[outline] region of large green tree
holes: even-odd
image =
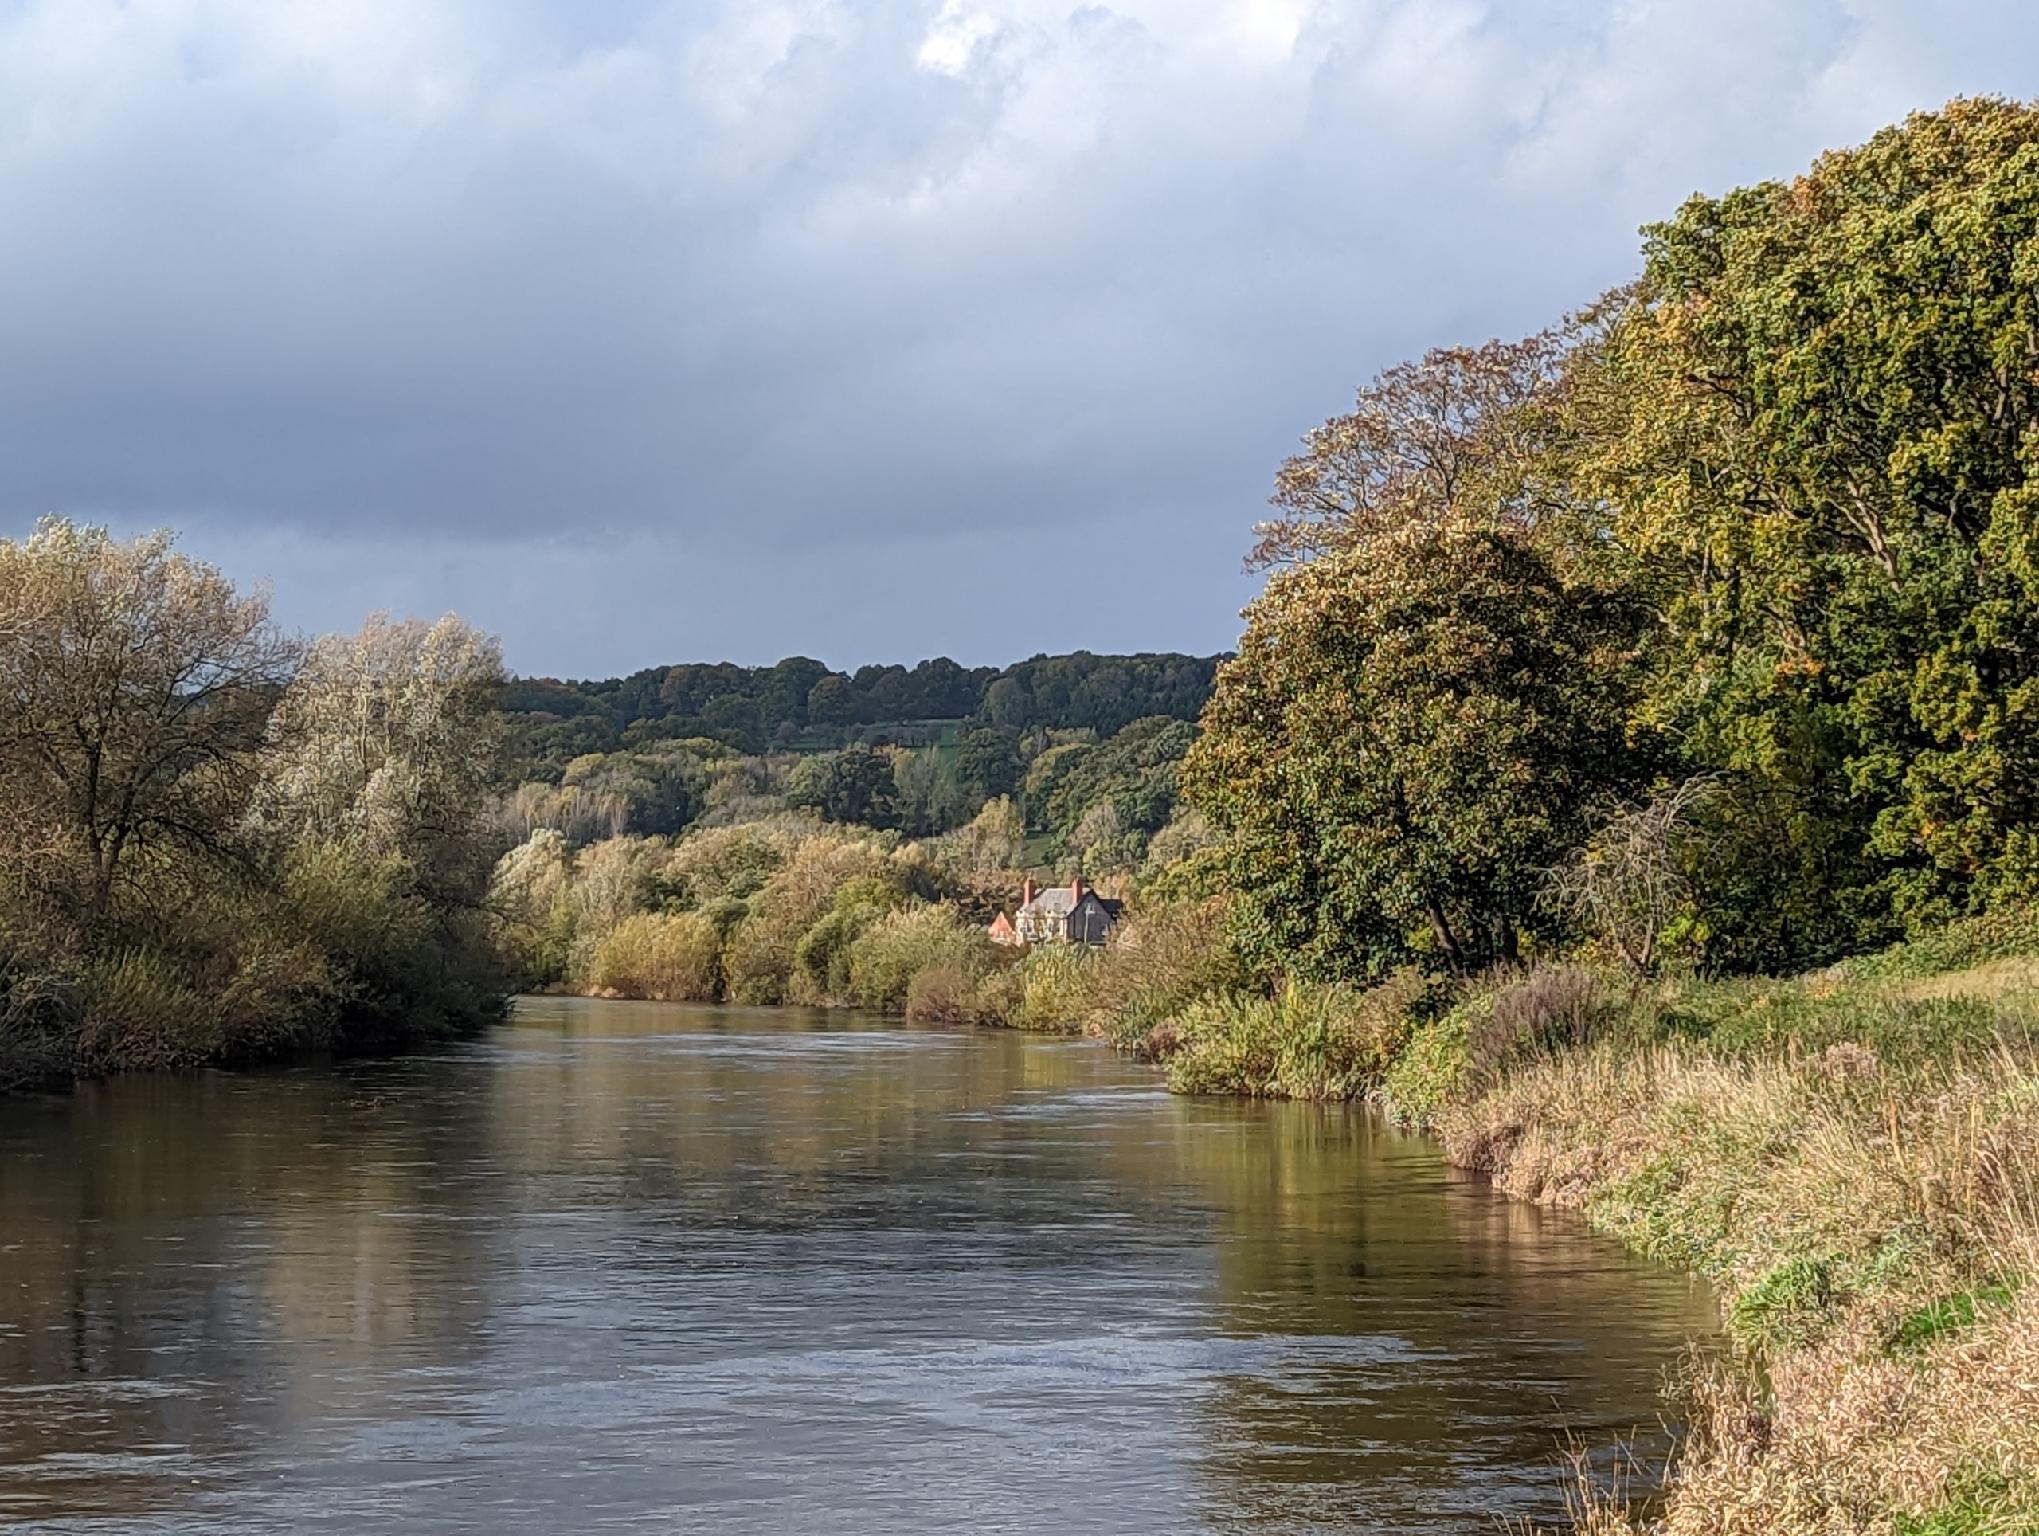
[[[898,825],[897,788],[891,759],[884,753],[863,744],[853,744],[840,751],[803,758],[788,778],[786,796],[789,806],[817,811],[825,820],[884,828]]]
[[[1708,888],[1724,960],[1779,965],[1860,944],[1895,917],[1926,918],[2033,888],[2039,877],[2039,415],[2039,110],[1987,100],[1957,102],[1818,160],[1805,176],[1693,201],[1648,233],[1642,280],[1605,304],[1573,365],[1580,445],[1575,481],[1604,503],[1635,582],[1660,612],[1661,663],[1648,714],[1682,741],[1696,765],[1730,770],[1720,812],[1734,858],[1715,858]]]
[[[1245,947],[1268,967],[1338,978],[1372,977],[1418,953],[1463,972],[1515,954],[1524,930],[1536,924],[1543,873],[1581,839],[1583,808],[1638,769],[1622,738],[1631,618],[1621,603],[1594,589],[1570,586],[1521,530],[1449,523],[1387,533],[1276,574],[1252,607],[1238,657],[1225,666],[1182,774],[1186,792],[1224,834]]]

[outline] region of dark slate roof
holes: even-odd
[[[1075,909],[1076,901],[1068,884],[1041,890],[1031,902],[1021,907],[1020,911],[1065,918]],[[1095,898],[1102,909],[1115,919],[1123,909],[1123,902],[1096,896],[1095,890],[1086,890],[1085,894]]]
[[[1063,885],[1048,888],[1038,892],[1032,901],[1024,905],[1020,910],[1055,916],[1066,916],[1072,911],[1075,904],[1070,887]]]

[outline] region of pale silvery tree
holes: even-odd
[[[275,734],[282,759],[268,811],[305,839],[353,843],[372,853],[405,857],[426,895],[462,904],[479,899],[488,877],[486,814],[495,789],[503,729],[499,705],[504,673],[498,640],[451,615],[429,623],[377,615],[352,636],[327,636],[315,642],[275,714]]]

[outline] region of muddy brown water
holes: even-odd
[[[1368,1532],[1492,1532],[1497,1517],[1561,1515],[1567,1444],[1659,1451],[1661,1375],[1714,1317],[1699,1289],[1558,1217],[1505,1201],[1359,1110],[1173,1099],[1149,1070],[1086,1042],[934,1030],[838,1015],[534,998],[486,1039],[404,1059],[280,1073],[116,1080],[59,1100],[0,1102],[0,1526],[59,1532]]]

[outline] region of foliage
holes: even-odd
[[[493,642],[450,619],[430,628],[373,621],[359,637],[300,646],[275,632],[262,599],[238,593],[218,571],[177,554],[164,533],[120,543],[103,531],[49,520],[24,542],[0,541],[0,684],[10,701],[0,725],[0,792],[9,812],[0,841],[0,1080],[10,1084],[126,1069],[246,1061],[302,1050],[375,1048],[471,1025],[499,1010],[505,986],[481,908],[490,856],[482,811],[493,789],[499,672]]]
[[[811,658],[791,657],[771,667],[749,668],[723,662],[646,669],[618,679],[572,682],[546,678],[517,679],[505,692],[524,779],[538,778],[581,755],[641,749],[662,741],[704,739],[750,754],[796,744],[840,746],[855,740],[927,746],[929,724],[962,724],[957,769],[968,798],[977,801],[1013,792],[1021,731],[1083,728],[1106,736],[1144,715],[1193,720],[1208,694],[1216,659],[1174,655],[1100,656],[1079,652],[1064,656],[1039,656],[1009,668],[964,668],[943,657],[912,666],[864,666],[851,673],[834,672]],[[613,829],[670,832],[662,826]]]
[[[849,999],[862,1008],[895,1013],[908,1011],[916,977],[937,970],[971,987],[1001,961],[1000,953],[978,925],[963,920],[949,907],[924,903],[899,908],[873,922],[849,947]],[[921,1001],[924,1013],[931,1005],[924,988]]]
[[[117,899],[134,898],[152,881],[177,878],[181,861],[198,860],[212,866],[244,864],[254,856],[241,835],[244,813],[267,766],[269,716],[274,695],[294,674],[296,648],[274,630],[265,600],[241,594],[215,569],[174,553],[170,536],[160,532],[123,544],[101,530],[49,518],[24,542],[0,541],[0,789],[9,816],[45,826],[47,856],[25,872],[68,919],[102,929],[114,918]]]
[[[955,755],[932,746],[918,750],[894,749],[891,755],[893,788],[891,814],[898,826],[911,835],[924,836],[950,831],[968,819],[973,806],[982,805],[983,795],[974,796],[964,781]]]
[[[1178,768],[1197,733],[1192,723],[1151,716],[1131,723],[1096,747],[1071,754],[1044,799],[1043,822],[1059,849],[1082,857],[1090,873],[1137,864],[1149,838],[1167,824],[1176,809]]]
[[[1006,669],[988,681],[972,721],[988,727],[1023,731],[1045,728],[1086,730],[1108,737],[1142,717],[1163,716],[1178,720],[1194,720],[1209,694],[1218,658],[1163,653],[1108,657],[1080,651],[1061,656],[1039,656]]]
[[[1416,529],[1458,524],[1475,508],[1495,526],[1531,533],[1567,500],[1561,490],[1540,483],[1554,437],[1562,428],[1547,399],[1562,379],[1566,353],[1561,337],[1547,333],[1520,342],[1433,349],[1419,360],[1391,366],[1359,391],[1354,410],[1326,422],[1306,435],[1303,451],[1283,463],[1271,501],[1278,515],[1258,525],[1248,565],[1260,568],[1299,563]]]
[[[803,759],[788,779],[787,802],[792,808],[815,810],[826,820],[883,828],[898,825],[897,793],[892,762],[886,755],[859,743],[836,752]]]
[[[1427,983],[1415,972],[1406,972],[1364,993],[1335,984],[1287,983],[1272,997],[1237,994],[1209,996],[1189,1004],[1175,1020],[1176,1045],[1166,1061],[1170,1088],[1187,1093],[1223,1092],[1258,1097],[1346,1100],[1378,1091],[1391,1064],[1407,1044],[1417,1012],[1427,998]]]
[[[1075,944],[1049,944],[1030,948],[1017,968],[1017,994],[1008,1001],[1005,1021],[1014,1027],[1038,1033],[1081,1034],[1091,1011],[1097,977],[1103,962],[1099,954],[1088,947]]]
[[[800,940],[832,909],[838,890],[854,878],[898,878],[885,847],[869,837],[846,833],[815,835],[798,844],[747,905],[746,914],[731,933],[723,957],[726,994],[731,1001],[753,1004],[779,1003],[790,1000]]]
[[[260,798],[261,815],[297,838],[353,840],[372,852],[402,855],[431,900],[473,906],[486,889],[490,865],[482,811],[498,778],[501,722],[498,704],[503,675],[499,644],[451,615],[431,624],[374,617],[353,637],[326,637],[315,643],[277,707],[272,726],[279,757]]]
[[[1421,953],[1463,973],[1514,954],[1523,932],[1536,928],[1543,872],[1582,838],[1585,807],[1636,771],[1623,740],[1626,671],[1608,661],[1629,639],[1629,614],[1601,591],[1568,587],[1535,548],[1516,535],[1471,527],[1404,532],[1279,573],[1252,607],[1239,657],[1226,665],[1183,774],[1192,799],[1225,835],[1246,950],[1264,965],[1331,979],[1373,978]]]
[[[1098,963],[1089,1001],[1089,1027],[1120,1048],[1155,1057],[1165,1056],[1175,1041],[1174,1022],[1184,1008],[1203,995],[1230,995],[1248,985],[1248,972],[1229,941],[1227,899],[1221,896],[1198,900],[1150,904],[1137,909],[1114,929]]]
[[[660,1001],[712,1001],[720,985],[720,935],[711,919],[699,913],[641,913],[626,917],[594,946],[588,979],[591,989],[602,994]]]
[[[2030,889],[2039,778],[2039,499],[2027,426],[2038,406],[2039,109],[1982,99],[1915,116],[1858,148],[1823,155],[1803,177],[1695,200],[1648,233],[1642,282],[1603,308],[1602,336],[1578,361],[1579,483],[1606,501],[1635,580],[1664,617],[1649,716],[1679,737],[1689,760],[1762,785],[1763,833],[1741,840],[1709,925],[1728,935],[1784,895],[1796,920],[1733,958],[1760,966],[1827,957],[1875,936],[1879,914],[1921,922]]]
[[[966,872],[991,872],[1001,876],[1020,867],[1024,858],[1026,834],[1024,822],[1010,797],[1002,796],[985,802],[971,821],[948,840],[946,850],[955,867]]]

